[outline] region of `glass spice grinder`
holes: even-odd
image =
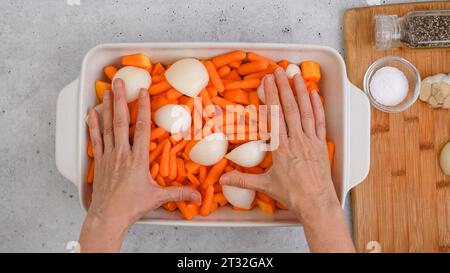
[[[403,18],[396,15],[376,15],[374,18],[374,45],[376,50],[383,50],[396,48],[402,45],[412,48],[448,47],[450,47],[450,10],[434,10],[430,11],[415,11],[407,13]]]

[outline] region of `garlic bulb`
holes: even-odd
[[[431,107],[435,108],[439,108],[450,109],[450,74],[448,75],[441,73],[428,77],[422,80],[421,89],[419,97],[420,100],[428,103]]]

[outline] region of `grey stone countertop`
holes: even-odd
[[[0,252],[66,252],[66,242],[77,240],[84,215],[79,204],[77,190],[74,185],[60,175],[55,166],[55,104],[60,90],[79,75],[82,58],[89,49],[101,43],[128,42],[177,42],[200,41],[299,43],[327,45],[343,53],[342,30],[343,13],[347,9],[381,2],[386,4],[407,1],[323,0],[316,1],[292,0],[203,1],[147,0],[126,1],[122,0],[1,0],[0,5],[0,129]],[[280,228],[208,228],[176,227],[139,225],[131,229],[123,246],[125,252],[308,252],[308,247],[301,227]],[[347,219],[350,223],[350,206],[346,205]]]

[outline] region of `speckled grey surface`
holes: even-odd
[[[67,4],[78,0],[1,0],[0,5],[0,172],[0,252],[63,252],[68,241],[77,240],[84,215],[79,205],[76,188],[59,174],[55,165],[55,108],[57,95],[62,88],[78,76],[83,56],[92,47],[100,43],[119,42],[161,42],[206,41],[305,43],[331,46],[342,52],[342,24],[343,12],[349,8],[363,6],[376,1],[352,0],[289,1],[283,0],[212,1],[138,0],[133,1],[117,0],[81,0],[81,6]],[[128,235],[123,248],[127,252],[221,252],[300,252],[309,251],[301,228],[205,228],[134,226]],[[348,220],[350,214],[348,205],[346,211]],[[391,3],[395,1],[377,1]]]

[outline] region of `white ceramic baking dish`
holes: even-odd
[[[326,101],[325,106],[327,122],[327,138],[335,143],[336,148],[332,176],[338,196],[343,206],[350,189],[362,181],[368,175],[370,155],[370,104],[365,94],[349,82],[342,57],[333,49],[328,47],[292,44],[230,43],[140,43],[138,44],[111,44],[99,45],[88,52],[83,61],[80,78],[72,82],[61,91],[57,103],[56,144],[56,162],[58,170],[78,188],[81,207],[87,209],[87,194],[88,188],[85,181],[88,167],[88,159],[85,153],[88,139],[88,131],[85,120],[88,109],[96,105],[96,97],[94,89],[94,81],[102,76],[102,70],[105,65],[118,63],[121,56],[136,53],[143,53],[151,57],[154,62],[170,63],[184,57],[191,57],[204,59],[237,49],[252,51],[275,60],[287,59],[295,63],[313,59],[321,64],[323,78],[320,83],[320,89]],[[237,212],[224,206],[208,217],[197,216],[193,221],[184,221],[179,212],[167,212],[161,209],[149,213],[139,223],[173,225],[210,226],[275,226],[298,225],[297,219],[290,212],[278,210],[274,215],[264,214],[257,209],[247,212]]]

